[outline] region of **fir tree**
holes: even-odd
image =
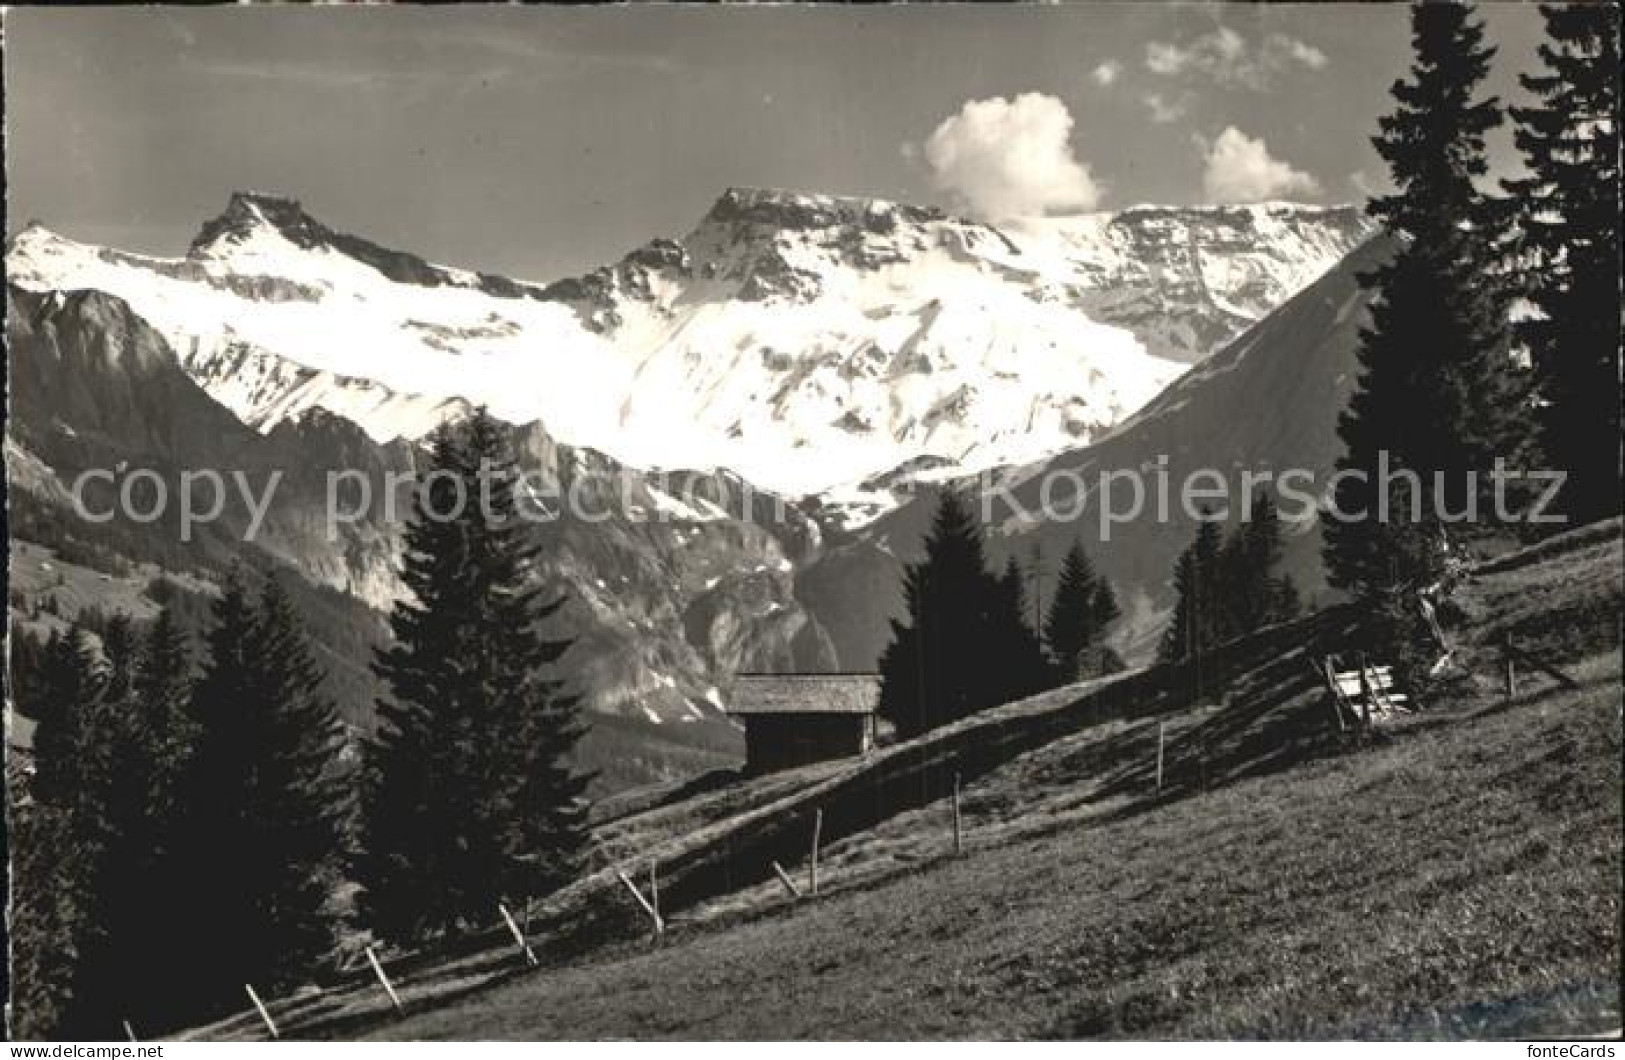
[[[982,533],[964,499],[947,490],[942,493],[925,544],[925,558],[905,569],[904,590],[908,618],[892,622],[892,638],[881,658],[880,714],[892,722],[903,737],[916,735],[994,705],[1024,696],[1042,687],[1048,675],[1040,646],[1022,614],[1019,568],[1012,580],[988,572]]]
[[[1604,518],[1620,512],[1620,144],[1617,113],[1620,62],[1618,6],[1606,3],[1542,4],[1548,39],[1538,49],[1545,71],[1521,77],[1523,87],[1539,100],[1534,106],[1513,109],[1515,139],[1532,175],[1507,184],[1521,208],[1521,248],[1525,294],[1539,311],[1518,324],[1519,336],[1529,351],[1543,403],[1538,414],[1545,457],[1568,477],[1557,503],[1572,523]]]
[[[1223,634],[1221,584],[1221,556],[1223,541],[1218,525],[1205,509],[1199,520],[1195,538],[1177,560],[1173,578],[1175,603],[1172,620],[1161,642],[1158,658],[1166,663],[1196,658],[1220,644]]]
[[[275,992],[308,980],[319,960],[332,952],[338,924],[332,901],[344,847],[342,821],[349,804],[337,770],[343,737],[332,703],[322,692],[323,678],[286,591],[273,579],[255,604],[234,570],[214,608],[208,660],[192,700],[195,752],[183,786],[185,810],[178,867],[188,881],[193,924],[189,960],[200,978],[191,991],[202,1011],[236,1005],[243,982]]]
[[[183,809],[179,785],[191,758],[195,734],[190,707],[194,671],[188,638],[167,606],[157,615],[142,641],[132,676],[126,762],[122,847],[115,887],[119,888],[118,905],[113,915],[113,976],[130,1017],[141,1020],[141,1030],[152,1033],[180,1025],[187,1015],[166,981],[150,975],[150,956],[170,948],[176,936],[192,930],[192,911],[183,900],[188,888],[175,856]]]
[[[1493,54],[1470,7],[1454,3],[1418,3],[1412,9],[1415,62],[1411,77],[1392,86],[1397,109],[1381,119],[1374,145],[1389,165],[1396,193],[1373,199],[1369,209],[1398,240],[1393,259],[1359,279],[1374,294],[1370,326],[1361,331],[1358,386],[1338,424],[1345,449],[1337,468],[1360,474],[1339,476],[1335,499],[1344,519],[1330,518],[1325,525],[1326,558],[1332,584],[1362,592],[1431,574],[1437,565],[1442,523],[1452,522],[1471,533],[1474,526],[1463,521],[1470,501],[1477,505],[1480,525],[1493,510],[1487,505],[1495,457],[1521,459],[1524,382],[1515,368],[1505,327],[1506,293],[1495,266],[1497,209],[1474,184],[1487,172],[1483,138],[1502,120],[1498,100],[1474,98]],[[1383,487],[1378,477],[1382,452],[1392,467],[1417,472],[1419,484]]]
[[[1108,582],[1098,576],[1080,542],[1075,542],[1066,554],[1044,626],[1045,642],[1063,681],[1071,682],[1108,672],[1114,655],[1108,656],[1103,647],[1104,638],[1110,626],[1120,615],[1114,592]]]
[[[1026,576],[1018,560],[1012,555],[998,580],[989,619],[986,666],[1006,676],[1005,688],[989,691],[995,702],[1009,701],[1037,693],[1053,684],[1054,671],[1045,653],[1041,639],[1028,620],[1029,610],[1025,588]]]
[[[1283,555],[1283,538],[1278,509],[1270,494],[1262,492],[1253,498],[1250,517],[1234,530],[1227,541],[1221,560],[1221,577],[1224,614],[1222,618],[1225,639],[1248,634],[1269,625],[1295,617],[1298,610],[1297,591],[1291,579],[1278,571]]]
[[[357,865],[366,923],[388,938],[410,938],[489,923],[502,897],[542,896],[575,876],[585,841],[583,793],[588,779],[571,771],[568,758],[581,732],[575,700],[563,694],[553,672],[567,644],[544,636],[541,627],[563,602],[544,598],[516,483],[519,472],[499,426],[481,410],[463,424],[441,430],[434,439],[417,515],[406,530],[402,578],[411,593],[390,616],[394,643],[379,654],[375,667],[390,693],[379,706],[380,728],[367,754],[363,808],[363,850]],[[455,504],[459,491],[471,503]]]
[[[46,644],[36,687],[40,699],[27,707],[37,724],[34,736],[34,770],[25,801],[13,804],[18,836],[17,854],[12,862],[16,877],[11,907],[14,1029],[23,1038],[98,1038],[93,998],[88,995],[82,952],[100,950],[103,934],[92,888],[105,863],[107,833],[97,815],[99,799],[93,747],[107,682],[106,664],[93,637],[77,624],[65,632],[53,632]]]

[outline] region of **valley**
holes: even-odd
[[[289,199],[242,193],[200,231],[185,259],[158,259],[78,243],[34,225],[8,247],[8,325],[15,394],[7,457],[23,541],[78,553],[103,572],[134,563],[215,579],[233,562],[295,571],[349,615],[334,686],[345,715],[366,730],[375,697],[366,657],[399,590],[393,568],[401,528],[376,510],[329,525],[334,476],[376,484],[414,468],[425,432],[483,401],[507,418],[523,465],[550,494],[584,501],[539,529],[548,581],[569,599],[560,630],[576,639],[567,664],[593,718],[606,790],[681,775],[739,754],[738,728],[720,715],[738,671],[872,669],[897,602],[896,573],[918,546],[917,527],[933,490],[990,465],[1019,480],[1065,452],[1089,453],[1122,433],[1124,420],[1182,370],[1283,305],[1366,236],[1368,223],[1353,210],[1270,205],[1206,210],[1151,208],[994,228],[931,210],[875,201],[731,188],[682,241],[659,240],[579,279],[536,284],[446,267],[326,227]],[[153,470],[175,491],[188,468],[282,479],[259,534],[244,544],[251,513],[238,503],[182,546],[176,521],[83,524],[69,508],[78,474],[119,464]],[[1110,570],[1135,610],[1121,640],[1130,651],[1164,608],[1172,528]],[[1260,373],[1294,371],[1280,342],[1250,359]],[[1339,373],[1348,353],[1340,340],[1300,370]],[[1281,450],[1267,443],[1237,457],[1268,460]],[[1028,548],[995,526],[995,547]]]
[[[506,934],[495,928],[458,957],[390,964],[408,1014],[396,1018],[368,974],[273,1009],[296,1037],[575,1039],[627,1035],[638,1038],[1525,1038],[1618,1026],[1619,761],[1621,527],[1614,519],[1484,565],[1457,594],[1462,618],[1449,627],[1465,671],[1417,712],[1384,728],[1373,745],[1358,749],[1328,725],[1328,693],[1305,663],[1346,638],[1359,617],[1339,609],[1256,635],[1197,698],[1175,668],[1066,689],[984,713],[956,728],[877,755],[747,782],[604,803],[596,830],[605,866],[538,912],[533,934],[553,956],[533,973],[519,967]],[[1498,643],[1510,630],[1576,680],[1574,690],[1534,677],[1510,700],[1500,686]],[[804,880],[809,806],[827,808],[819,894],[793,901],[767,868],[770,852]],[[658,941],[613,874],[617,867],[640,879],[650,860],[660,865],[668,931]],[[964,771],[965,854],[953,855],[946,782],[952,770]],[[258,1037],[264,1029],[251,1012],[197,1032],[200,1037]],[[858,819],[841,809],[841,789],[875,794],[877,809]],[[1166,783],[1158,793],[1153,768],[1158,724],[1170,729]],[[583,923],[594,941],[578,950]]]

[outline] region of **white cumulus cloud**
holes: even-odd
[[[1263,139],[1249,137],[1233,126],[1229,126],[1205,149],[1204,193],[1210,201],[1220,203],[1242,203],[1316,194],[1321,190],[1314,177],[1271,155]]]
[[[957,113],[944,120],[924,143],[923,154],[936,186],[962,200],[973,213],[993,221],[1060,210],[1086,210],[1097,206],[1102,192],[1087,166],[1074,156],[1069,140],[1074,122],[1065,104],[1054,96],[1032,92],[1008,100],[1001,97],[967,101]]]
[[[1117,81],[1122,72],[1122,64],[1115,60],[1109,60],[1099,64],[1093,68],[1089,76],[1094,83],[1101,87],[1108,87]]]

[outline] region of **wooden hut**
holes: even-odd
[[[864,754],[874,747],[880,678],[871,672],[846,674],[741,674],[736,678],[728,714],[744,719],[748,769],[759,774],[825,760]]]

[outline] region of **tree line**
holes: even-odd
[[[1382,119],[1372,142],[1389,167],[1393,190],[1367,207],[1398,245],[1390,260],[1358,279],[1372,295],[1371,321],[1361,332],[1357,385],[1338,427],[1345,448],[1337,469],[1364,474],[1339,478],[1336,499],[1342,512],[1374,511],[1386,499],[1391,518],[1324,522],[1324,556],[1331,584],[1369,602],[1378,618],[1377,645],[1411,683],[1425,679],[1425,639],[1411,590],[1439,579],[1453,549],[1486,536],[1531,533],[1541,527],[1505,526],[1491,498],[1497,458],[1512,472],[1546,468],[1565,476],[1554,507],[1568,527],[1620,513],[1620,471],[1619,20],[1616,4],[1542,4],[1547,39],[1537,51],[1544,70],[1520,78],[1534,102],[1510,110],[1527,175],[1504,182],[1499,195],[1489,187],[1486,136],[1504,122],[1508,108],[1481,91],[1496,53],[1471,5],[1420,2],[1412,7],[1413,68],[1391,88],[1396,108]],[[1416,472],[1419,485],[1396,480],[1386,498],[1379,494],[1379,457],[1385,452],[1392,467]],[[1540,499],[1509,485],[1522,514]],[[1477,519],[1462,518],[1476,504]]]
[[[1292,579],[1280,571],[1284,545],[1282,527],[1275,500],[1266,492],[1258,493],[1227,535],[1209,511],[1204,509],[1193,541],[1176,560],[1172,580],[1175,601],[1172,616],[1159,644],[1158,661],[1173,662],[1195,657],[1224,643],[1297,616],[1300,609],[1299,595]]]
[[[543,630],[562,602],[543,593],[518,507],[516,464],[498,425],[482,411],[434,436],[403,558],[405,594],[390,616],[394,637],[373,664],[386,689],[376,732],[365,736],[340,724],[304,623],[286,587],[274,577],[255,587],[240,570],[226,576],[199,647],[167,606],[143,629],[118,615],[60,629],[32,648],[19,710],[35,722],[31,773],[7,773],[13,810],[13,1031],[26,1038],[112,1039],[124,1036],[124,1020],[149,1036],[240,1010],[246,984],[271,995],[311,982],[336,963],[341,941],[360,932],[406,944],[491,924],[499,901],[544,896],[574,876],[585,844],[585,777],[571,771],[567,758],[582,731],[575,704],[553,675],[566,644]],[[459,490],[488,503],[453,506],[438,491]]]
[[[1031,573],[1012,557],[999,575],[988,565],[984,533],[965,498],[950,490],[940,494],[920,560],[905,567],[903,579],[906,615],[892,621],[892,636],[881,658],[879,714],[892,723],[901,739],[917,735],[991,707],[1064,685],[1121,671],[1124,663],[1110,643],[1121,615],[1114,588],[1096,569],[1080,541],[1069,546],[1052,597],[1040,618],[1031,622],[1024,587]],[[1160,661],[1177,661],[1297,614],[1300,602],[1293,581],[1279,570],[1283,551],[1282,527],[1274,499],[1262,492],[1241,512],[1227,537],[1211,513],[1204,511],[1193,543],[1181,555],[1173,571],[1174,615],[1159,650]]]

